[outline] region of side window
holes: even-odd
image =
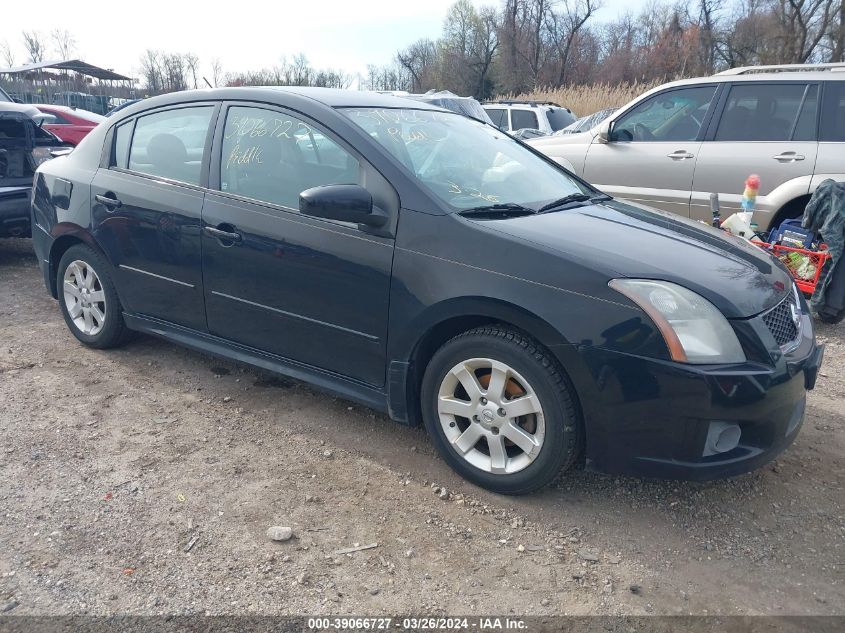
[[[114,134],[114,149],[110,165],[121,168],[126,168],[128,159],[131,133],[133,122],[131,121],[117,127]]]
[[[50,124],[59,125],[65,125],[70,124],[69,120],[55,112],[47,113],[55,119],[49,122]]]
[[[310,124],[284,113],[260,108],[239,106],[228,108],[223,136],[220,181],[222,190],[255,199],[298,210],[300,193],[312,187],[333,184],[356,184],[360,182],[358,161],[344,149]]]
[[[508,127],[507,110],[500,108],[485,108],[485,110],[495,126],[501,129],[506,130]]]
[[[525,128],[538,129],[538,122],[536,114],[533,111],[514,109],[511,111],[512,129],[517,130]]]
[[[213,106],[199,106],[168,110],[137,118],[129,154],[128,169],[139,172],[172,179],[191,184],[200,184],[201,167],[209,124],[213,111]]]
[[[822,108],[822,117],[820,133],[820,140],[830,142],[845,142],[845,81],[831,81],[826,83],[825,88],[824,100]]]
[[[716,85],[712,86],[694,87],[668,91],[656,95],[637,105],[617,121],[613,129],[613,141],[643,141],[647,142],[668,141],[691,141],[698,138],[705,116],[716,91]]]
[[[815,140],[816,116],[818,104],[817,87],[805,84],[767,84],[751,83],[732,85],[715,137],[715,141],[772,141]]]

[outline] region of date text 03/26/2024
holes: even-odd
[[[478,617],[474,618],[456,617],[413,617],[399,618],[377,617],[370,618],[362,617],[347,617],[335,618],[319,617],[308,619],[307,624],[308,629],[316,631],[325,630],[347,630],[354,631],[369,630],[373,631],[398,629],[404,631],[437,631],[460,630],[495,631],[504,630],[526,630],[526,623],[520,619],[505,617]]]

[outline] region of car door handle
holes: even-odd
[[[772,157],[774,159],[780,162],[793,162],[805,160],[805,156],[797,153],[793,151],[786,151]]]
[[[118,199],[114,197],[110,196],[96,194],[94,199],[99,203],[103,205],[112,209],[116,209],[122,207],[122,202]]]
[[[682,160],[694,158],[694,154],[688,152],[684,150],[678,150],[671,153],[666,156],[674,160]]]
[[[222,230],[222,229],[209,226],[205,226],[203,229],[204,233],[209,236],[219,240],[222,242],[231,242],[238,243],[242,241],[242,234],[232,231]],[[234,228],[228,226],[226,228]]]

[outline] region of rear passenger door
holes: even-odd
[[[712,192],[718,193],[723,216],[739,210],[746,177],[753,172],[760,175],[761,183],[756,206],[761,213],[776,213],[780,204],[766,199],[780,186],[790,190],[777,196],[778,200],[790,200],[808,192],[817,157],[817,127],[819,96],[819,85],[815,83],[793,82],[755,82],[733,83],[721,99],[720,116],[715,118],[706,139],[701,146],[695,168],[691,212],[693,218],[704,220],[710,219],[709,197]]]
[[[93,231],[95,238],[114,266],[119,292],[124,309],[131,313],[155,318],[200,330],[206,330],[201,263],[200,220],[207,178],[211,130],[218,106],[212,102],[157,110],[123,122],[110,132],[111,144],[110,156],[98,170],[91,184]]]

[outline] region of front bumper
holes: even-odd
[[[609,473],[676,479],[703,480],[723,478],[749,472],[772,460],[795,439],[803,422],[807,390],[813,389],[825,348],[816,344],[809,324],[809,333],[798,348],[786,356],[773,352],[773,364],[750,362],[726,367],[689,365],[628,355],[596,348],[580,350],[595,381],[598,398],[584,407],[587,438],[587,468]],[[714,428],[713,423],[738,426],[741,432],[738,446],[725,452],[708,454],[708,433]]]
[[[0,187],[0,237],[25,237],[30,235],[30,205],[31,187]]]

